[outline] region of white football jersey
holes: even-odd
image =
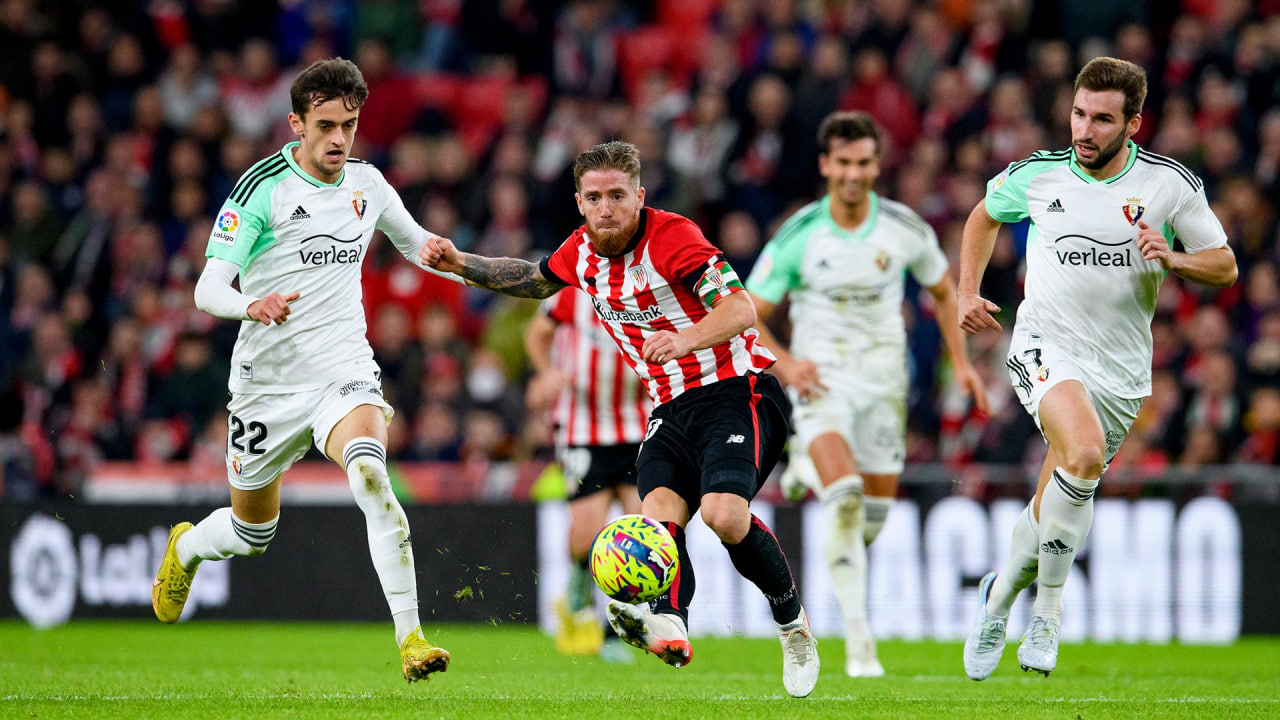
[[[1017,312],[1017,329],[1045,336],[1074,354],[1077,362],[1105,389],[1121,397],[1136,398],[1150,395],[1152,341],[1150,329],[1159,285],[1166,274],[1158,262],[1144,260],[1136,242],[1139,220],[1161,231],[1172,247],[1176,238],[1188,254],[1224,246],[1228,241],[1221,225],[1210,209],[1200,179],[1175,160],[1149,152],[1130,141],[1128,163],[1120,174],[1101,182],[1081,171],[1071,150],[1040,152],[1013,164],[989,182],[984,204],[990,217],[1005,224],[1031,218],[1027,244],[1026,296]]]
[[[429,235],[408,213],[396,192],[373,165],[350,158],[338,180],[330,186],[312,177],[299,167],[291,151],[300,145],[294,141],[249,169],[241,178],[219,212],[205,255],[239,264],[241,293],[254,297],[301,292],[285,324],[266,326],[253,320],[243,321],[233,353],[229,389],[234,393],[288,393],[324,387],[338,378],[379,371],[368,342],[360,281],[361,267],[375,229],[384,231],[406,258],[413,258]]]
[[[902,305],[907,271],[921,286],[930,287],[943,280],[948,264],[932,228],[906,205],[871,193],[869,215],[859,227],[848,231],[836,224],[831,214],[829,196],[811,203],[790,217],[766,246],[746,283],[748,290],[775,305],[790,294],[791,354],[836,371],[849,364],[850,356],[886,348],[900,356],[906,344]]]

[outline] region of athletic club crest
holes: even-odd
[[[362,219],[368,202],[364,199],[362,190],[355,190],[353,193],[352,206],[359,219]]]
[[[636,289],[641,290],[645,289],[648,285],[647,272],[643,265],[637,265],[629,268],[628,273],[633,284]]]
[[[1124,215],[1131,225],[1135,225],[1143,215],[1145,208],[1141,203],[1141,198],[1131,197],[1127,199],[1127,203],[1123,208]]]

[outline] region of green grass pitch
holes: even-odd
[[[557,655],[550,639],[529,626],[445,626],[429,628],[428,636],[453,654],[450,671],[409,687],[402,681],[390,625],[234,623],[201,620],[172,627],[144,621],[75,623],[43,632],[11,620],[0,622],[0,718],[415,718],[602,718],[662,718],[730,720],[738,718],[1057,718],[1088,720],[1111,718],[1280,718],[1280,638],[1247,638],[1231,647],[1064,645],[1057,671],[1048,679],[1019,671],[1012,641],[995,676],[979,684],[965,678],[960,661],[960,644],[883,642],[879,651],[889,677],[859,681],[843,676],[843,644],[835,637],[819,642],[824,668],[814,694],[803,701],[787,697],[781,685],[779,645],[770,639],[694,638],[694,662],[678,671],[636,651],[633,665]]]

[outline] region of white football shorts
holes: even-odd
[[[323,453],[329,435],[335,425],[358,406],[368,404],[381,408],[388,424],[395,412],[383,397],[377,374],[362,374],[335,382],[321,389],[289,394],[233,394],[228,406],[229,424],[226,463],[229,483],[239,490],[255,490],[265,487],[305,455],[312,442]]]
[[[905,460],[906,404],[908,382],[904,348],[878,348],[851,358],[849,367],[835,368],[819,365],[819,374],[827,390],[819,396],[804,401],[791,391],[793,435],[792,450],[806,453],[810,442],[823,434],[836,433],[844,439],[852,451],[859,473],[901,475]]]
[[[1116,454],[1136,418],[1144,398],[1127,398],[1115,395],[1102,388],[1090,375],[1080,368],[1068,353],[1037,333],[1024,328],[1015,328],[1006,364],[1016,395],[1044,434],[1038,412],[1040,403],[1049,389],[1064,381],[1077,380],[1083,384],[1100,419],[1106,442],[1105,462],[1109,464]]]

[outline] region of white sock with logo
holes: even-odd
[[[1075,477],[1058,466],[1046,487],[1041,499],[1040,514],[1038,590],[1034,608],[1034,615],[1060,621],[1062,606],[1062,590],[1077,552],[1087,537],[1093,520],[1093,494],[1100,480]]]
[[[371,557],[395,623],[398,646],[419,624],[416,580],[408,519],[392,489],[386,464],[385,447],[373,437],[358,437],[347,443],[343,450],[343,460],[355,501],[365,515]]]
[[[1019,516],[1013,526],[1008,558],[992,584],[987,604],[987,613],[995,617],[1007,618],[1011,608],[1019,593],[1036,580],[1039,563],[1039,528],[1033,514],[1033,499]]]
[[[831,484],[822,488],[820,498],[826,512],[828,527],[825,551],[832,587],[845,621],[847,635],[866,636],[866,591],[867,557],[864,530],[865,514],[862,479],[860,475],[852,474],[840,478]]]
[[[265,523],[248,523],[234,516],[232,508],[224,507],[216,510],[179,538],[176,547],[179,563],[190,569],[203,560],[223,560],[238,556],[256,556],[265,552],[276,531],[279,515]]]

